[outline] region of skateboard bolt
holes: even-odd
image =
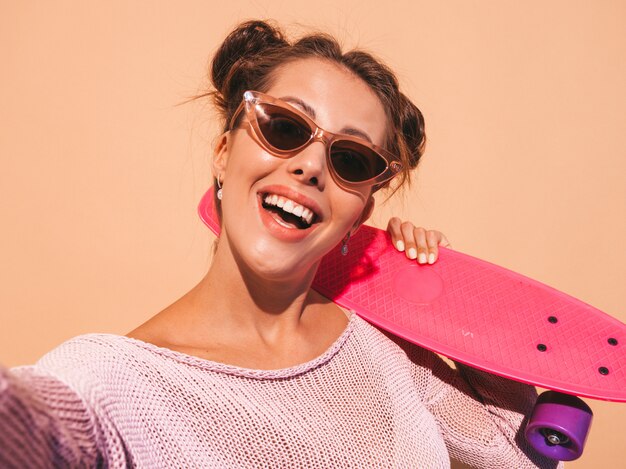
[[[559,445],[561,442],[560,438],[557,435],[553,434],[549,434],[547,438],[550,443],[554,445]]]
[[[541,343],[537,345],[537,349],[541,352],[545,352],[547,350],[547,346],[545,344],[541,344]]]
[[[558,322],[558,318],[554,316],[550,316],[548,319],[549,322],[553,324],[556,324]]]
[[[569,438],[565,435],[555,430],[546,428],[542,430],[542,432],[549,444],[554,445],[564,445],[569,443]]]
[[[548,441],[552,444],[557,445],[560,443],[560,439],[555,435],[549,435],[548,437]]]
[[[600,367],[598,370],[600,374],[604,375],[608,375],[609,373],[609,372],[608,368],[604,367]]]
[[[609,338],[608,341],[609,344],[613,346],[616,346],[618,343],[617,339],[613,338]]]

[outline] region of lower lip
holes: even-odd
[[[292,242],[297,242],[307,237],[312,231],[316,229],[317,225],[313,225],[306,229],[302,229],[286,227],[274,218],[276,215],[263,208],[262,204],[261,197],[258,197],[258,208],[261,220],[266,229],[275,237],[283,241]]]

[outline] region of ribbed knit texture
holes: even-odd
[[[459,373],[434,354],[395,338],[391,338],[353,314],[345,331],[323,355],[302,365],[280,370],[253,370],[212,362],[122,336],[95,333],[76,337],[47,354],[36,365],[0,371],[0,468],[79,467],[131,467],[162,468],[225,467],[236,468],[351,467],[448,468],[450,456],[475,466],[497,468],[556,467],[556,463],[539,457],[528,446],[519,430],[524,414],[530,411],[536,397],[533,388],[465,367]]]

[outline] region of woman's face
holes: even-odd
[[[265,151],[243,127],[224,135],[217,146],[214,158],[214,172],[223,182],[221,248],[225,241],[237,260],[267,279],[286,280],[313,273],[322,257],[370,214],[373,203],[369,186],[350,192],[337,185],[329,172],[326,162],[326,149],[324,143],[315,141],[291,158],[279,158]],[[386,134],[386,116],[381,102],[365,82],[347,70],[330,62],[317,59],[303,59],[286,64],[275,73],[273,83],[266,94],[284,100],[308,114],[322,129],[336,133],[360,134],[382,147]],[[266,200],[272,205],[289,202],[314,212],[313,224],[304,228],[277,207],[269,207]]]

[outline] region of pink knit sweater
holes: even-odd
[[[353,314],[345,331],[322,356],[298,366],[272,371],[248,369],[208,361],[123,336],[96,334],[74,337],[46,355],[36,365],[0,371],[0,468],[77,467],[227,467],[232,468],[353,467],[448,468],[450,456],[478,467],[509,468],[557,466],[535,454],[518,431],[523,417],[532,407],[535,397],[533,388],[464,367],[458,373],[434,354],[395,338],[391,338]]]

